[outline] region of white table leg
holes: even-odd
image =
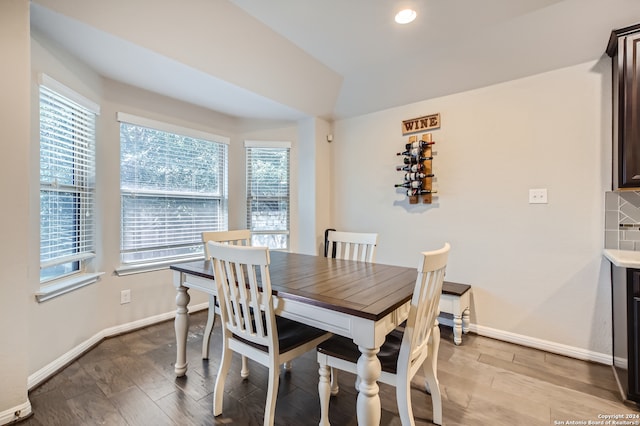
[[[319,378],[318,389],[320,402],[321,412],[321,416],[319,426],[330,426],[329,419],[329,405],[331,388],[330,381],[330,368],[326,365],[320,364],[319,371]]]
[[[186,345],[189,322],[188,307],[187,307],[190,300],[190,297],[188,293],[188,288],[181,285],[177,287],[176,304],[177,308],[175,320],[174,324],[176,336],[176,342],[177,354],[175,366],[175,370],[176,376],[180,377],[185,375],[187,370],[186,351]]]
[[[361,355],[357,363],[357,372],[360,379],[357,401],[357,417],[359,426],[376,426],[380,424],[381,412],[381,405],[379,395],[379,388],[377,381],[381,373],[381,365],[377,355],[380,347],[371,349],[359,346]]]
[[[462,323],[463,323],[461,315],[454,315],[453,322],[453,326],[454,344],[459,346],[462,342]]]

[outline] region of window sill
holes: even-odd
[[[41,287],[40,291],[35,294],[36,300],[40,303],[94,283],[98,281],[99,277],[105,273],[103,272],[97,272],[93,273],[82,273],[69,278],[65,278]]]
[[[168,269],[170,265],[180,263],[204,259],[203,255],[201,255],[192,257],[167,260],[159,262],[138,264],[124,264],[119,266],[115,271],[118,276],[122,276],[155,271],[166,269]]]

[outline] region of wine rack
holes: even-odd
[[[405,151],[397,154],[404,156],[404,165],[397,167],[397,171],[404,171],[404,182],[394,186],[401,187],[405,190],[411,204],[417,204],[421,197],[424,204],[432,204],[432,194],[437,192],[432,189],[433,174],[432,163],[432,145],[434,144],[431,133],[422,134],[420,141],[416,135],[409,137],[408,142],[405,146]]]

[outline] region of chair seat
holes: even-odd
[[[356,364],[361,354],[358,348],[351,339],[340,336],[332,336],[331,338],[319,344],[317,348],[318,352],[333,357],[345,360]],[[387,335],[385,341],[377,355],[380,361],[382,370],[389,373],[396,374],[398,357],[403,337],[403,330],[396,329]]]
[[[280,353],[284,353],[303,345],[308,342],[327,334],[327,332],[283,317],[275,316],[276,324],[278,331],[278,337]],[[234,334],[234,338],[241,341],[264,352],[268,352],[268,347],[251,342],[239,336]]]

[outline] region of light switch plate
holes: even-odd
[[[540,188],[536,189],[530,189],[529,192],[529,203],[532,204],[546,204],[548,203],[547,194],[547,189],[545,188]]]

